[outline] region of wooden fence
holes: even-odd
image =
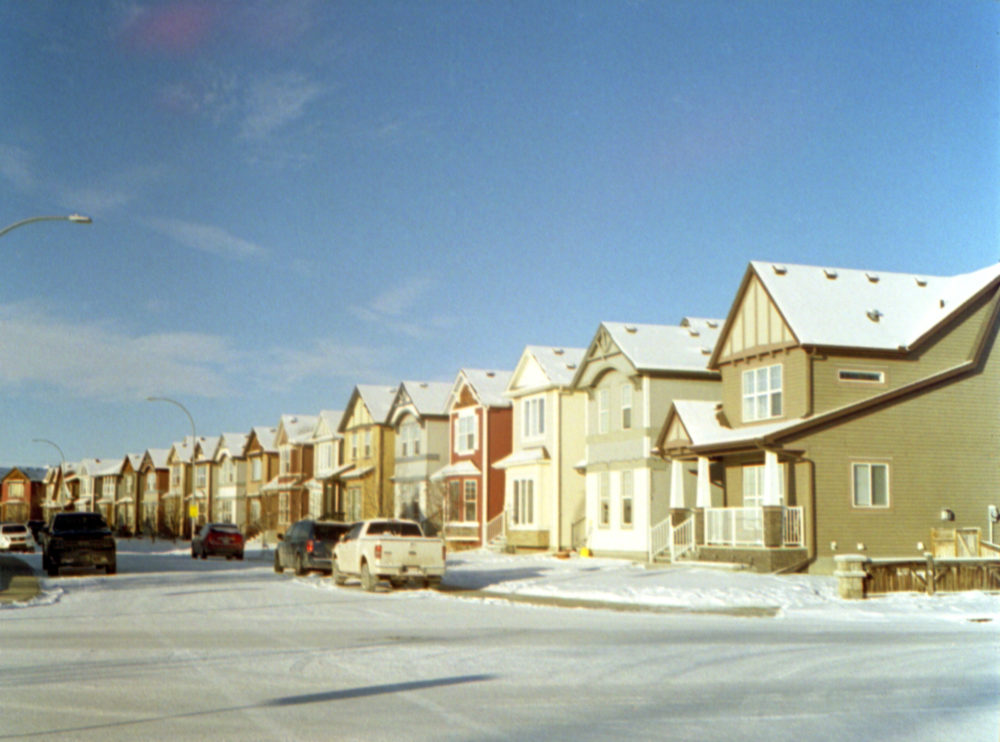
[[[1000,557],[936,557],[927,553],[923,559],[872,559],[865,562],[864,594],[868,595],[896,592],[925,592],[930,595],[936,592],[952,592],[972,590],[1000,590]]]

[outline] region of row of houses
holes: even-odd
[[[456,547],[492,544],[514,549],[589,549],[596,554],[648,559],[697,559],[744,563],[758,570],[831,570],[837,554],[861,552],[870,557],[912,555],[955,533],[959,551],[992,542],[1000,494],[1000,360],[994,352],[1000,308],[1000,265],[948,278],[751,261],[725,319],[686,318],[673,326],[602,322],[587,347],[526,346],[512,371],[461,369],[452,382],[404,381],[395,386],[357,385],[343,410],[282,416],[276,426],[185,440],[113,461],[85,460],[47,470],[42,483],[42,512],[72,507],[102,510],[114,525],[135,532],[189,535],[192,523],[208,519],[235,522],[252,532],[278,533],[307,515],[346,520],[388,515],[416,518]]]

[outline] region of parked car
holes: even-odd
[[[61,566],[104,568],[108,575],[116,573],[116,543],[104,516],[99,513],[89,512],[62,512],[55,515],[44,533],[42,561],[43,568],[49,576],[58,576]]]
[[[290,566],[294,569],[296,575],[302,575],[311,570],[316,570],[328,573],[332,572],[332,554],[333,548],[343,535],[349,531],[353,524],[339,522],[304,519],[293,524],[285,534],[278,536],[279,542],[275,550],[274,567],[275,571],[280,573]]]
[[[192,558],[200,557],[205,560],[208,556],[224,556],[228,559],[237,559],[242,560],[244,556],[244,539],[237,526],[229,523],[206,523],[191,540],[191,554]]]
[[[34,552],[35,548],[35,542],[30,533],[29,529],[25,524],[17,523],[4,523],[0,525],[0,550],[7,551]]]
[[[398,587],[411,580],[421,580],[426,588],[440,583],[445,571],[446,547],[443,539],[426,537],[417,521],[395,519],[376,519],[356,523],[335,547],[332,574],[336,585],[344,584],[348,577],[358,577],[365,591],[373,591],[380,580],[388,580],[393,587]]]

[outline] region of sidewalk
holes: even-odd
[[[23,602],[29,601],[36,597],[40,591],[39,581],[31,567],[24,561],[16,557],[5,554],[0,554],[0,603]]]

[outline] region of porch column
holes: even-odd
[[[673,525],[677,525],[683,521],[686,514],[684,503],[684,485],[683,481],[684,467],[684,463],[678,457],[671,460],[670,501],[671,517]]]
[[[778,456],[776,452],[767,450],[765,456],[763,479],[762,508],[763,514],[763,538],[765,547],[781,547],[783,542],[783,516],[782,497],[780,487]]]
[[[695,522],[695,544],[704,544],[705,518],[705,509],[711,507],[711,496],[710,463],[708,457],[699,456],[697,462],[698,469],[697,474],[696,507],[694,512]]]

